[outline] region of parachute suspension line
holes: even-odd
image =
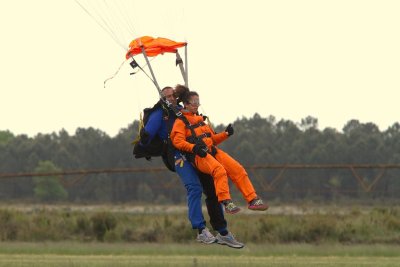
[[[121,17],[118,13],[115,17],[115,15],[110,16],[108,19],[108,21],[103,18],[105,17],[101,17],[101,19],[106,26],[108,27],[109,31],[111,34],[117,41],[120,46],[123,47],[124,50],[127,50],[126,44],[122,44],[121,41],[121,39],[123,40],[124,38],[120,38],[117,34],[117,32],[113,29],[117,29],[119,28],[115,25],[119,25],[121,24],[116,21]],[[106,0],[103,0],[104,5],[104,9],[100,12],[102,12],[103,15],[105,11],[103,11],[103,10],[107,10],[108,12],[112,12],[112,9],[108,4]]]
[[[134,25],[133,17],[131,14],[134,9],[133,2],[128,0],[124,1],[98,0],[75,0],[76,3],[99,25],[113,40],[117,44],[126,51],[128,50],[127,41],[131,39],[132,35],[136,33]]]
[[[153,80],[141,66],[137,63],[133,57],[131,57],[132,61],[130,64],[133,69],[136,67],[138,67],[156,86],[158,90],[158,88],[156,84],[155,80]],[[151,71],[151,68],[150,61],[147,60],[147,62],[144,66],[144,67],[148,65]],[[130,74],[132,75],[136,73],[136,72],[132,73]],[[153,76],[154,78],[154,74],[152,74]]]
[[[176,53],[176,65],[179,65],[180,71],[182,75],[185,85],[187,88],[187,83],[185,70],[184,68],[182,59],[178,51]]]
[[[176,65],[179,65],[180,70],[186,87],[188,87],[188,71],[187,48],[187,43],[185,46],[185,67],[184,67],[182,59],[178,51],[176,53]]]
[[[132,35],[136,32],[130,20],[129,12],[131,11],[129,7],[124,6],[125,1],[113,1],[103,0],[105,12],[111,12],[115,14],[109,17],[110,27],[109,27],[120,43],[124,42],[122,45],[125,51],[128,49],[125,42],[130,39]],[[121,26],[125,30],[121,32]],[[117,36],[118,33],[121,36]],[[111,1],[111,6],[110,4]]]
[[[133,25],[133,21],[132,21],[129,19],[133,16],[130,16],[128,12],[129,12],[131,11],[130,7],[121,7],[117,6],[117,7],[123,18],[123,22],[125,23],[131,34],[132,35],[128,37],[130,37],[136,32],[135,28]],[[113,1],[113,3],[117,4],[120,1]],[[132,10],[134,9],[132,5]],[[134,3],[133,1],[132,3]],[[125,11],[129,11],[127,12]]]
[[[90,13],[88,9],[83,6],[78,0],[74,0],[100,27],[111,37],[114,41],[115,42],[125,50],[126,50],[126,46],[119,41],[117,36],[116,35],[113,31],[111,27],[107,22],[100,14],[96,9],[95,12],[96,10],[97,19],[96,16],[92,13]]]
[[[156,87],[161,98],[162,98],[162,93],[159,85],[158,84],[156,79],[152,68],[147,55],[143,45],[141,43],[140,45],[142,52],[143,55],[149,68],[151,74],[153,79],[151,79]]]
[[[146,52],[143,45],[141,43],[140,45],[142,52],[150,71],[153,78],[153,79],[149,77],[145,71],[136,63],[137,66],[148,76],[150,80],[152,80],[159,94],[160,98],[168,107],[172,109],[175,114],[179,117],[183,116],[182,115],[182,112],[172,105],[168,100],[164,99],[160,86],[158,84],[153,71],[149,60]]]
[[[154,82],[151,78],[141,66],[135,61],[133,57],[132,58],[132,62],[129,64],[133,67],[131,68],[139,67],[140,70],[154,83]],[[121,64],[117,70],[111,77],[107,78],[104,82],[104,88],[106,88],[106,83],[110,80],[114,78],[119,72],[127,60],[124,60]],[[137,72],[132,72],[134,73],[129,73],[132,75],[136,73]],[[144,66],[145,67],[147,64],[144,65]]]
[[[119,72],[124,64],[127,60],[124,60],[121,64],[117,70],[111,77],[107,78],[104,82],[104,88],[106,88],[106,82],[114,78]]]

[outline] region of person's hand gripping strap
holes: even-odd
[[[194,153],[199,156],[203,158],[207,156],[207,150],[208,150],[206,145],[202,144],[195,144],[192,150],[193,152]]]

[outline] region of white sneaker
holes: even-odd
[[[198,234],[196,240],[199,242],[207,244],[211,244],[216,242],[216,238],[213,235],[209,230],[208,228],[204,228],[201,233],[202,234]]]
[[[218,234],[216,237],[217,243],[222,245],[226,245],[230,247],[239,249],[244,247],[244,244],[239,242],[236,240],[231,232],[229,232],[226,236],[222,236],[222,235],[218,233]]]

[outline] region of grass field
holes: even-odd
[[[347,267],[362,266],[386,267],[393,266],[400,266],[400,247],[393,245],[353,245],[349,246],[339,245],[308,245],[304,244],[268,245],[247,244],[245,248],[238,250],[215,244],[209,245],[198,244],[193,242],[186,244],[133,244],[75,243],[71,242],[43,243],[26,243],[2,242],[0,246],[0,267],[13,266],[28,267],[58,267],[93,266],[97,267],[114,266],[216,266],[282,266],[343,266]]]
[[[0,205],[0,241],[0,267],[71,267],[146,266],[213,266],[218,267],[249,266],[253,267],[262,266],[324,267],[337,266],[351,267],[358,266],[385,267],[400,266],[400,206],[367,207],[331,206],[280,207],[276,206],[266,213],[239,214],[228,218],[230,230],[236,234],[239,240],[246,243],[246,247],[238,250],[216,244],[208,245],[198,244],[193,240],[196,234],[188,224],[186,207],[162,207],[158,209],[136,206],[66,206],[4,205]],[[103,233],[104,240],[96,238],[97,222],[108,223],[109,218],[116,226]]]

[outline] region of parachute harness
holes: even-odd
[[[149,60],[146,50],[147,48],[153,57],[164,52],[171,52],[176,54],[176,66],[178,64],[186,86],[188,86],[187,63],[187,43],[177,43],[173,41],[163,38],[159,38],[155,39],[151,37],[145,36],[144,37],[138,38],[132,41],[130,45],[130,48],[126,54],[126,59],[131,58],[130,66],[134,69],[137,67],[152,81],[156,88],[159,94],[160,98],[166,105],[161,105],[164,110],[168,112],[168,108],[174,112],[176,116],[184,121],[186,125],[191,125],[183,115],[182,112],[172,105],[169,101],[164,99],[161,89],[157,81]],[[151,77],[147,74],[145,70],[137,63],[133,56],[140,53],[143,54],[147,65],[150,71]],[[131,144],[137,144],[140,140],[140,132],[144,127],[144,123],[142,113],[140,115],[140,119],[137,138]],[[182,59],[178,53],[177,48],[185,45],[185,55],[186,71],[184,67]],[[121,68],[123,64],[122,63],[117,72],[110,78],[105,81],[112,79],[118,73]],[[158,41],[158,47],[154,45],[153,41]],[[136,73],[134,71],[131,75]]]

